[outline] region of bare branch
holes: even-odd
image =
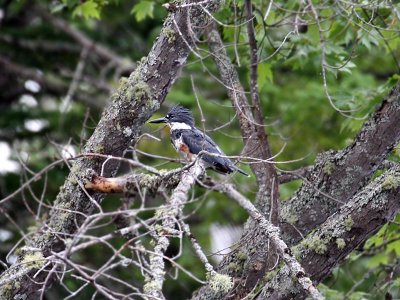
[[[44,9],[36,5],[35,9],[38,13],[43,19],[51,24],[57,29],[63,32],[68,35],[80,44],[85,48],[89,49],[94,52],[102,58],[108,61],[115,63],[119,68],[133,70],[134,65],[129,58],[123,58],[121,57],[105,46],[98,43],[92,40],[87,36],[85,34],[69,25],[69,24],[60,18],[57,18],[56,16],[49,13]]]
[[[193,32],[199,36],[208,20],[208,15],[200,8],[196,6],[178,10],[167,17],[164,24],[164,28],[169,27],[168,31],[162,30],[147,58],[143,59],[141,63],[128,79],[121,79],[119,86],[111,98],[111,102],[105,111],[97,127],[84,148],[83,152],[97,153],[116,156],[121,156],[126,149],[134,143],[144,123],[160,106],[190,53],[189,49],[182,39],[192,43],[190,36]],[[63,237],[74,233],[82,223],[84,219],[81,215],[90,215],[96,206],[87,197],[87,191],[82,189],[81,185],[91,179],[93,172],[100,174],[105,159],[93,157],[80,159],[72,165],[70,174],[62,187],[47,221],[33,236],[29,245],[39,249],[44,256],[50,255],[50,251],[62,251],[65,246]],[[42,284],[47,276],[44,272],[39,272],[35,281],[30,279],[37,271],[34,265],[17,274],[15,278],[20,284],[7,291],[9,295],[25,294],[29,298],[35,297],[40,289],[43,288]],[[109,177],[116,173],[119,165],[119,161],[111,160],[104,169],[104,176]],[[220,2],[216,0],[208,3],[206,8],[213,13],[219,6]],[[96,201],[101,201],[102,194],[90,192],[91,198]],[[58,212],[65,209],[70,210],[60,218]],[[174,22],[178,25],[181,35],[174,29]],[[23,261],[25,256],[20,256],[18,261]],[[187,20],[192,21],[189,25]],[[0,294],[5,291],[0,290]]]
[[[308,167],[301,168],[293,171],[280,171],[284,174],[280,174],[279,177],[279,184],[281,184],[289,182],[295,180],[302,179],[306,178],[308,174],[309,174],[313,167],[312,166],[308,166]]]
[[[230,185],[226,185],[221,187],[217,185],[217,186],[213,188],[225,193],[229,197],[236,201],[240,206],[246,210],[252,219],[256,221],[257,225],[261,227],[262,231],[271,242],[272,246],[276,249],[279,255],[283,260],[288,268],[291,280],[295,277],[295,280],[312,299],[324,299],[324,298],[315,287],[307,276],[303,268],[293,255],[288,247],[279,235],[279,228],[275,226],[264,217],[256,208],[253,204]]]
[[[345,203],[368,183],[371,177],[394,148],[400,141],[400,127],[396,125],[400,119],[400,84],[398,84],[378,107],[372,117],[364,125],[352,144],[343,150],[336,152],[331,151],[318,156],[316,163],[303,185],[295,195],[282,206],[282,221],[290,224],[282,224],[283,237],[287,243],[291,245],[301,239],[298,229],[304,237],[319,224],[323,222],[333,213],[337,210],[341,202]],[[336,198],[338,201],[331,200]]]
[[[396,167],[386,172],[364,188],[361,192],[356,195],[336,213],[332,215],[320,226],[297,245],[292,248],[292,251],[302,264],[307,274],[308,274],[316,285],[332,272],[333,268],[346,258],[348,254],[369,237],[375,233],[378,229],[389,221],[393,219],[400,210],[400,204],[398,197],[400,190],[400,168]],[[286,299],[295,288],[292,280],[287,276],[288,268],[282,267],[272,281],[267,284],[257,299]],[[307,295],[303,293],[296,293],[296,299],[304,299]]]
[[[157,213],[162,218],[162,229],[157,230],[156,227],[152,238],[155,240],[154,254],[150,256],[150,265],[149,267],[151,272],[148,276],[146,283],[143,289],[148,294],[153,297],[163,299],[162,287],[165,279],[164,261],[163,257],[170,243],[169,236],[174,236],[176,231],[175,228],[176,221],[181,218],[183,208],[188,198],[188,193],[190,189],[194,184],[197,177],[204,173],[204,166],[201,165],[201,161],[197,161],[191,168],[183,173],[180,182],[173,192],[170,198],[167,199],[168,209],[165,207],[160,207]]]

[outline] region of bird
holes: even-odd
[[[248,176],[248,174],[239,168],[229,159],[215,142],[207,135],[196,127],[194,118],[190,110],[180,105],[176,105],[168,112],[166,116],[161,118],[150,120],[149,123],[166,123],[170,128],[170,140],[176,151],[182,154],[188,161],[193,162],[201,151],[204,151],[208,153],[201,153],[200,158],[207,168],[211,168],[217,172],[223,174],[229,174],[236,171],[243,175]]]

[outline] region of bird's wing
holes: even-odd
[[[192,153],[197,154],[201,151],[204,150],[211,153],[219,154],[224,155],[224,154],[215,142],[208,136],[199,130],[195,128],[194,130],[186,131],[182,131],[182,136],[183,142],[189,146]]]
[[[217,155],[225,155],[214,141],[208,136],[199,130],[195,129],[190,131],[186,131],[182,133],[182,140],[185,144],[189,146],[190,150],[193,154],[197,154],[203,150],[214,154],[218,154],[215,156],[207,154],[202,154],[202,159],[212,167],[219,171],[223,173],[228,173],[232,172],[234,168],[232,162],[227,158],[221,157]]]

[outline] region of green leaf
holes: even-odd
[[[154,4],[154,2],[152,1],[143,0],[145,1],[141,1],[138,3],[132,8],[131,13],[134,14],[137,21],[140,22],[146,18],[147,17],[153,18]]]
[[[369,268],[373,268],[378,266],[382,264],[387,264],[389,260],[389,259],[388,255],[384,253],[380,253],[380,254],[375,255],[369,258],[367,264]]]
[[[323,284],[319,284],[318,288],[324,296],[328,299],[334,300],[338,300],[343,299],[343,293],[339,291],[332,289],[331,289],[327,286]]]
[[[91,18],[100,19],[100,8],[96,2],[92,1],[87,1],[82,4],[76,7],[73,12],[72,15],[73,17],[78,16],[85,17],[83,18],[87,19]]]
[[[268,83],[266,82],[271,82],[272,84],[273,78],[273,74],[271,66],[271,64],[267,63],[262,63],[258,65],[258,85],[260,90]]]
[[[400,256],[400,239],[399,241],[393,242],[388,245],[388,249],[389,251],[392,250],[396,253],[397,256]]]

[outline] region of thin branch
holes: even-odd
[[[175,235],[176,231],[175,228],[176,220],[181,218],[183,208],[188,198],[188,192],[195,182],[197,177],[204,173],[204,167],[202,166],[200,161],[198,161],[188,170],[182,174],[182,177],[180,182],[166,203],[171,207],[168,209],[161,207],[158,212],[162,220],[162,229],[156,230],[153,234],[154,241],[155,241],[154,254],[150,256],[150,265],[149,267],[151,272],[144,287],[144,291],[151,296],[163,299],[162,287],[165,279],[165,267],[163,257],[170,243],[169,235]]]
[[[281,170],[282,175],[281,173],[279,176],[279,184],[287,183],[295,180],[302,179],[303,179],[309,174],[313,167],[311,166],[307,166],[309,167],[305,167],[292,171]]]
[[[261,227],[263,231],[270,240],[271,243],[278,252],[279,256],[283,259],[290,271],[291,278],[296,280],[312,299],[324,299],[324,298],[312,283],[309,277],[306,276],[306,273],[303,268],[293,255],[287,245],[279,236],[279,228],[275,226],[264,217],[256,208],[253,204],[230,185],[226,185],[222,186],[217,186],[213,188],[224,193],[229,197],[234,200],[243,208],[244,208],[254,221]]]
[[[134,66],[133,62],[131,62],[129,58],[123,58],[115,53],[110,49],[105,46],[98,43],[92,40],[87,36],[83,33],[70,25],[70,24],[50,13],[42,7],[36,6],[35,9],[40,16],[46,21],[50,23],[53,27],[63,32],[72,38],[80,44],[81,44],[83,48],[86,48],[95,53],[107,61],[110,61],[117,65],[120,68],[125,69],[132,70]]]

